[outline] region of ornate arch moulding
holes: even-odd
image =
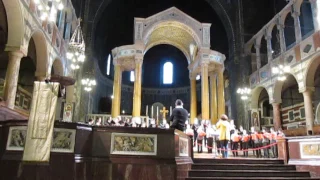
[[[196,49],[205,48],[210,49],[210,31],[211,23],[201,23],[191,17],[175,7],[173,7],[154,15],[147,18],[134,18],[134,43],[143,43],[146,47],[144,53],[149,49],[154,46],[160,44],[169,44],[175,46],[181,50],[186,56],[189,60],[189,64],[193,59]]]

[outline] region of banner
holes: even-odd
[[[53,130],[57,100],[58,91],[59,87],[59,83],[55,83],[35,82],[34,85],[33,95],[30,113],[27,132],[26,143],[24,149],[23,157],[23,161],[40,162],[49,162],[50,156],[50,151],[52,142]]]

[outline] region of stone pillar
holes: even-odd
[[[273,57],[272,56],[273,54],[271,38],[273,38],[269,35],[265,36],[265,39],[267,43],[267,48],[268,62],[269,63],[272,61]]]
[[[286,50],[286,46],[284,32],[284,24],[282,23],[280,18],[276,21],[278,21],[277,28],[279,33],[280,41],[281,54],[285,52]]]
[[[117,118],[120,114],[121,95],[121,88],[122,74],[122,70],[120,65],[115,63],[114,68],[114,77],[113,92],[112,109],[112,115],[111,113],[113,119]]]
[[[141,112],[141,88],[142,64],[143,60],[142,57],[140,58],[136,58],[135,61],[135,72],[134,70],[135,76],[134,86],[133,103],[133,112],[132,110],[133,121],[139,124],[141,124],[140,114]]]
[[[191,76],[190,74],[190,84],[191,88],[190,95],[191,96],[190,101],[190,124],[194,124],[194,120],[197,116],[197,101],[196,84],[196,78]]]
[[[314,117],[313,109],[312,96],[314,88],[307,88],[303,93],[304,100],[305,114],[306,122],[307,134],[310,130],[311,132],[313,131]]]
[[[260,44],[255,44],[256,53],[256,57],[257,69],[258,71],[261,67],[261,59],[260,55],[261,57],[260,52]]]
[[[209,62],[207,61],[202,61],[201,66],[201,96],[202,108],[201,106],[202,112],[202,120],[209,120],[209,96],[208,83],[209,85],[208,78],[208,66]]]
[[[280,109],[280,103],[278,103],[274,102],[273,104],[272,102],[273,110],[273,115],[274,129],[277,130],[280,128],[282,128],[281,116]]]
[[[211,94],[210,98],[211,110],[210,108],[211,116],[211,122],[212,124],[216,124],[218,119],[217,102],[217,83],[216,74],[212,72],[210,75],[210,94]]]
[[[296,11],[292,13],[292,16],[294,20],[295,31],[296,43],[297,44],[301,41],[302,37],[301,32],[300,21],[299,19],[300,13]]]
[[[17,89],[19,72],[21,59],[24,56],[22,52],[18,51],[10,51],[12,52],[8,52],[9,60],[7,68],[5,81],[4,86],[4,93],[3,95],[6,102],[8,108],[13,109],[14,109],[15,103],[16,93]]]
[[[313,17],[313,22],[315,31],[318,31],[320,28],[320,10],[319,12],[320,6],[320,1],[318,0],[310,0],[311,6]]]
[[[224,82],[223,71],[221,68],[218,72],[218,117],[219,117],[223,114],[225,114],[225,105],[224,88]]]

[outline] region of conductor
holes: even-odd
[[[180,131],[184,131],[185,123],[188,117],[188,112],[187,110],[183,108],[183,102],[179,99],[177,99],[175,103],[175,108],[173,109],[172,114],[169,120],[172,121],[172,126],[171,124],[170,128],[174,128],[180,130]]]

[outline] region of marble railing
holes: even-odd
[[[86,118],[86,122],[88,122],[89,119],[93,119],[91,120],[95,121],[100,118],[101,118],[102,124],[105,124],[108,119],[111,118],[111,114],[87,114]],[[130,115],[122,115],[120,116],[122,120],[130,119],[133,117]],[[142,121],[144,122],[148,122],[149,117],[145,116],[141,116]]]

